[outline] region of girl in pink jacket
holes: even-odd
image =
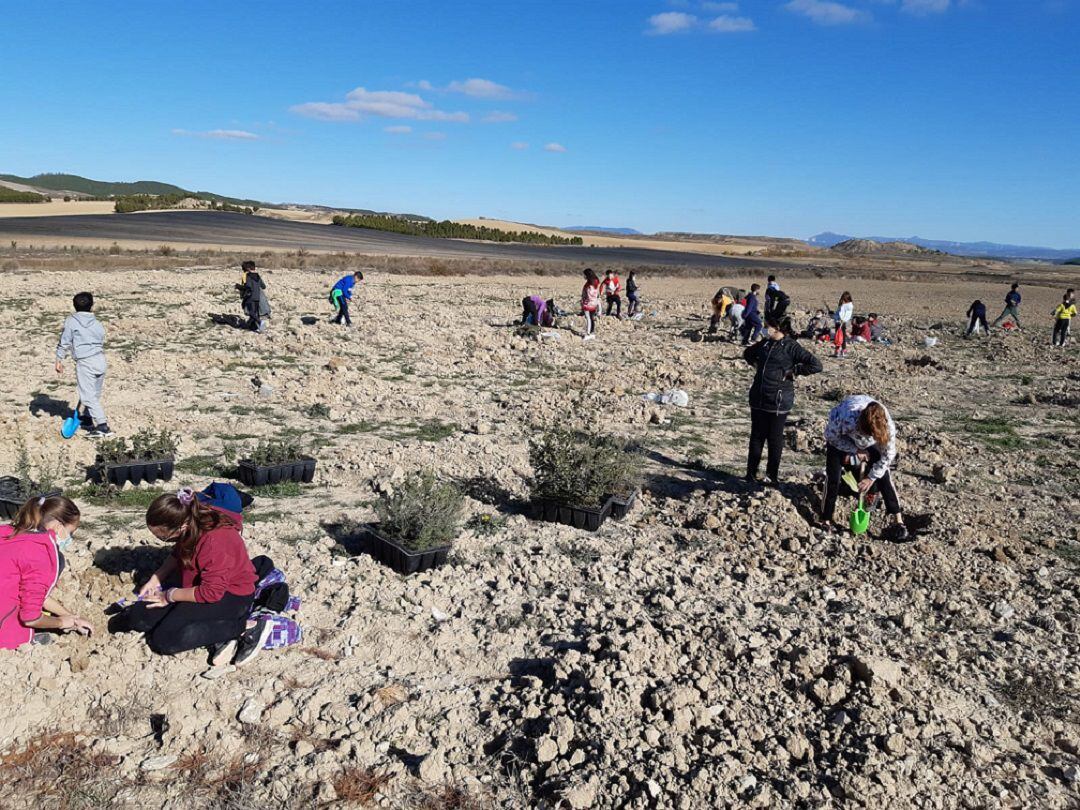
[[[590,268],[586,268],[584,272],[585,282],[582,291],[581,301],[582,313],[585,319],[585,334],[582,338],[586,340],[595,338],[596,320],[598,314],[601,283],[595,272]]]
[[[65,565],[63,553],[79,524],[81,515],[77,505],[61,495],[44,498],[33,498],[22,505],[13,524],[0,527],[0,649],[15,649],[27,643],[46,643],[52,639],[48,634],[34,631],[53,630],[63,632],[75,631],[89,636],[93,626],[84,619],[71,613],[50,594]]]

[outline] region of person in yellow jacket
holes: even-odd
[[[727,314],[729,308],[735,300],[729,288],[725,287],[716,292],[712,300],[713,313],[710,319],[709,334],[715,334],[719,323]]]
[[[1052,338],[1052,346],[1064,346],[1070,329],[1071,319],[1077,315],[1077,308],[1074,300],[1067,292],[1063,297],[1062,303],[1057,306],[1053,313],[1055,321]]]

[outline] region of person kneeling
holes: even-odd
[[[147,528],[158,540],[175,543],[170,555],[138,592],[139,601],[124,611],[128,630],[147,633],[148,646],[156,653],[170,655],[202,647],[210,648],[211,666],[222,666],[231,662],[239,666],[252,660],[262,648],[270,628],[265,619],[249,623],[257,577],[240,531],[242,519],[239,514],[202,504],[191,489],[182,489],[178,493],[159,496],[149,507],[146,516]]]
[[[53,640],[52,634],[41,631],[76,632],[85,635],[91,634],[93,627],[88,621],[69,611],[50,594],[65,566],[63,551],[70,543],[81,517],[78,507],[66,497],[50,496],[30,499],[20,508],[13,523],[0,528],[0,649],[15,649],[25,644],[46,644]]]

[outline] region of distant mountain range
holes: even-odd
[[[560,230],[575,232],[593,232],[618,235],[643,235],[640,231],[632,228],[618,227],[590,226],[567,226]]]
[[[1069,250],[1062,250],[1038,247],[1010,245],[987,242],[979,242],[967,243],[926,239],[916,236],[903,238],[870,236],[858,238],[882,243],[893,242],[906,242],[925,248],[955,255],[974,257],[985,257],[999,259],[1034,259],[1061,262],[1080,257],[1080,248]],[[856,239],[856,237],[829,232],[823,232],[812,237],[806,241],[816,247],[829,248],[841,243]]]

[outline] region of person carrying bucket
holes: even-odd
[[[352,327],[349,311],[349,304],[352,299],[352,294],[356,281],[363,281],[363,274],[359,269],[350,274],[345,276],[338,280],[332,289],[328,299],[338,312],[332,322],[340,325],[343,321],[346,327]]]
[[[79,399],[84,410],[83,420],[89,423],[88,438],[106,437],[112,435],[101,400],[107,366],[104,350],[105,330],[93,313],[94,299],[90,292],[81,292],[73,297],[74,312],[65,322],[56,351],[55,372],[62,375],[64,370],[63,360],[70,355],[74,359]]]
[[[846,398],[831,410],[825,430],[826,447],[826,490],[822,505],[819,528],[834,530],[833,519],[838,492],[845,466],[870,465],[865,475],[856,485],[861,497],[875,497],[880,493],[892,523],[890,530],[892,540],[901,541],[908,539],[908,531],[904,523],[898,498],[889,469],[896,456],[896,428],[885,406],[867,395],[854,395]]]

